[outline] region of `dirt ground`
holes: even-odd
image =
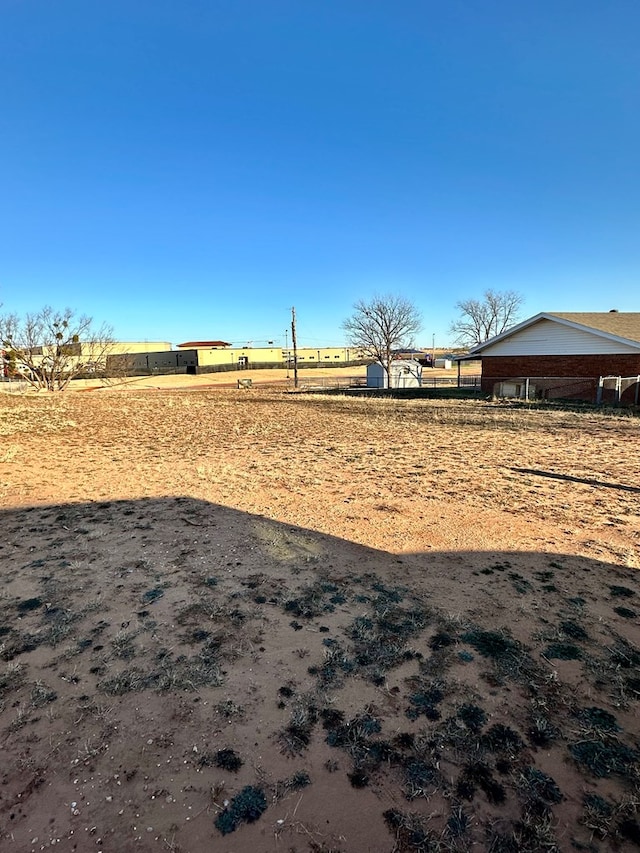
[[[640,619],[640,420],[627,415],[471,401],[390,400],[289,393],[286,381],[280,388],[213,387],[206,377],[147,380],[96,391],[89,382],[61,395],[0,394],[0,739],[0,850],[122,851],[372,853],[398,851],[597,851],[637,849],[640,844]]]

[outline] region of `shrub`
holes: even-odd
[[[614,715],[603,709],[595,707],[589,707],[580,710],[576,715],[586,728],[608,732],[621,731]]]
[[[557,642],[548,645],[542,654],[549,659],[574,660],[580,660],[582,655],[580,648],[573,644]]]
[[[612,774],[629,775],[638,759],[637,753],[628,747],[615,741],[609,742],[598,739],[579,741],[570,745],[569,750],[576,761],[586,767],[595,777],[602,778]]]
[[[236,830],[239,825],[244,822],[251,823],[259,819],[268,806],[263,790],[254,786],[246,786],[232,800],[229,806],[216,817],[215,824],[216,828],[224,835]]]
[[[214,759],[216,766],[229,771],[236,772],[242,767],[243,762],[239,755],[234,750],[229,748],[225,748],[217,751]]]
[[[480,730],[486,721],[486,714],[482,708],[472,703],[464,704],[458,709],[457,716],[471,731],[476,732]]]

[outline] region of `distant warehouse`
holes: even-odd
[[[156,373],[178,373],[197,374],[198,358],[197,350],[161,350],[149,352],[134,352],[111,355],[107,356],[107,374],[121,374],[142,375]]]
[[[158,348],[153,351],[139,351],[121,352],[107,357],[107,371],[113,374],[187,373],[192,374],[231,370],[254,369],[293,366],[294,353],[292,348],[283,348],[279,346],[255,347],[248,345],[244,347],[235,347],[224,341],[190,341],[179,345],[175,350]],[[302,367],[349,364],[360,361],[360,353],[351,347],[299,347],[297,351],[297,363]]]

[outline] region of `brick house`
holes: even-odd
[[[619,391],[620,403],[637,403],[640,368],[640,312],[623,312],[611,311],[600,313],[540,313],[470,350],[469,357],[475,356],[482,360],[482,391],[498,396],[546,399],[561,398],[596,402],[602,377],[631,377]]]

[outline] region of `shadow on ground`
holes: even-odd
[[[615,565],[559,554],[465,552],[394,555],[200,501],[169,499],[43,506],[1,512],[0,729],[3,753],[0,819],[2,849],[20,851],[47,849],[121,851],[373,851],[626,849],[640,843],[636,804],[640,789],[637,713],[640,681],[638,573]]]

